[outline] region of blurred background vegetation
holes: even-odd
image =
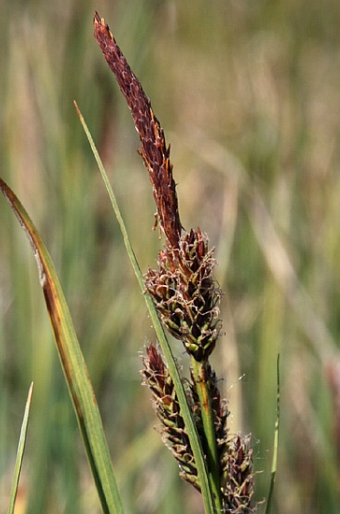
[[[133,276],[109,202],[72,102],[76,99],[94,136],[116,192],[142,269],[153,266],[162,243],[151,229],[155,209],[147,173],[136,150],[140,144],[127,107],[93,37],[92,22],[94,9],[104,17],[150,98],[171,145],[182,222],[187,229],[198,226],[208,234],[219,263],[215,276],[223,290],[222,309],[225,332],[212,359],[224,393],[229,399],[231,432],[251,432],[257,476],[256,498],[261,501],[268,492],[276,410],[276,355],[281,354],[281,430],[274,512],[281,514],[339,513],[340,414],[339,409],[340,263],[340,3],[336,0],[210,0],[62,0],[1,0],[0,30],[0,174],[18,194],[42,234],[59,273],[96,392],[127,514],[202,513],[200,496],[178,478],[178,468],[152,428],[156,423],[148,391],[140,385],[141,352],[153,335],[143,299]],[[0,198],[0,514],[5,512],[24,405],[30,381],[35,383],[33,402],[17,513],[97,513],[100,509],[57,356],[31,250],[4,198]],[[174,342],[179,356],[183,350]]]

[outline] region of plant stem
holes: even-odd
[[[216,436],[213,413],[212,409],[211,396],[207,379],[206,368],[206,362],[198,362],[191,356],[191,364],[194,378],[197,388],[197,392],[199,399],[201,411],[205,441],[204,441],[206,448],[208,473],[211,489],[214,497],[216,512],[222,512],[222,507],[220,485],[220,478],[219,463],[216,440]]]

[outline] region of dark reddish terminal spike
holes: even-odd
[[[161,228],[164,232],[168,242],[173,248],[178,248],[182,229],[179,215],[176,188],[172,173],[172,165],[170,161],[170,146],[167,147],[163,130],[152,109],[150,100],[146,95],[139,81],[131,69],[104,20],[95,11],[94,20],[94,35],[110,68],[114,74],[121,90],[126,99],[134,121],[135,126],[139,134],[142,147],[139,152],[149,173]]]

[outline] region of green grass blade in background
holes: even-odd
[[[16,459],[14,471],[12,486],[10,496],[10,502],[8,510],[8,514],[13,514],[15,507],[15,503],[17,495],[20,475],[25,447],[29,416],[31,402],[33,391],[33,383],[31,383],[28,394],[27,400],[26,402],[24,415],[20,433],[19,441]]]
[[[205,510],[205,514],[214,514],[215,510],[215,504],[211,490],[201,445],[193,419],[190,411],[180,375],[170,346],[166,338],[153,303],[149,295],[145,291],[143,276],[130,242],[126,228],[110,183],[92,137],[83,117],[75,101],[74,103],[79,117],[89,142],[106,187],[118,222],[122,233],[126,249],[139,285],[144,295],[148,310],[159,342],[171,374],[173,380],[180,405],[181,411],[188,434],[197,467]]]
[[[104,513],[111,514],[123,514],[123,508],[113,471],[110,457],[99,411],[86,366],[71,319],[70,313],[51,259],[44,244],[26,211],[18,199],[6,183],[0,178],[0,188],[13,209],[31,244],[38,265],[39,277],[53,329],[60,359],[82,435],[90,465]]]
[[[280,415],[280,368],[279,370],[280,355],[278,355],[277,362],[277,409],[275,425],[274,436],[273,455],[272,462],[271,477],[269,491],[267,498],[265,514],[270,514],[271,510],[272,503],[277,469],[278,451],[279,439]]]

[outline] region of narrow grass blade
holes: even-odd
[[[77,338],[67,304],[58,278],[51,259],[44,244],[31,220],[21,203],[6,183],[0,178],[0,188],[10,204],[26,234],[31,244],[38,267],[40,281],[54,333],[60,359],[84,442],[92,472],[96,485],[104,514],[123,514],[123,509],[119,493],[113,473],[111,461],[103,429],[100,415],[84,359]]]
[[[273,454],[271,474],[271,478],[269,491],[266,505],[266,509],[265,514],[270,514],[274,487],[275,483],[277,466],[278,447],[279,441],[279,433],[280,411],[280,386],[279,363],[279,356],[278,354],[277,363],[277,412],[275,426],[274,437]]]
[[[205,511],[206,514],[215,514],[214,501],[210,486],[202,449],[194,422],[192,418],[179,372],[170,346],[166,338],[161,324],[158,318],[157,313],[151,298],[145,291],[142,273],[130,242],[126,228],[115,197],[107,175],[91,135],[83,117],[75,101],[74,103],[78,114],[106,187],[119,225],[122,233],[126,249],[139,285],[144,295],[148,310],[159,342],[174,382],[175,387],[181,409],[181,413],[183,417],[190,441],[198,471]]]
[[[31,383],[29,390],[25,408],[23,420],[21,428],[18,447],[15,465],[12,486],[10,496],[10,502],[8,510],[8,514],[14,514],[15,503],[17,495],[20,475],[25,447],[29,416],[31,402],[33,390],[33,383]]]

